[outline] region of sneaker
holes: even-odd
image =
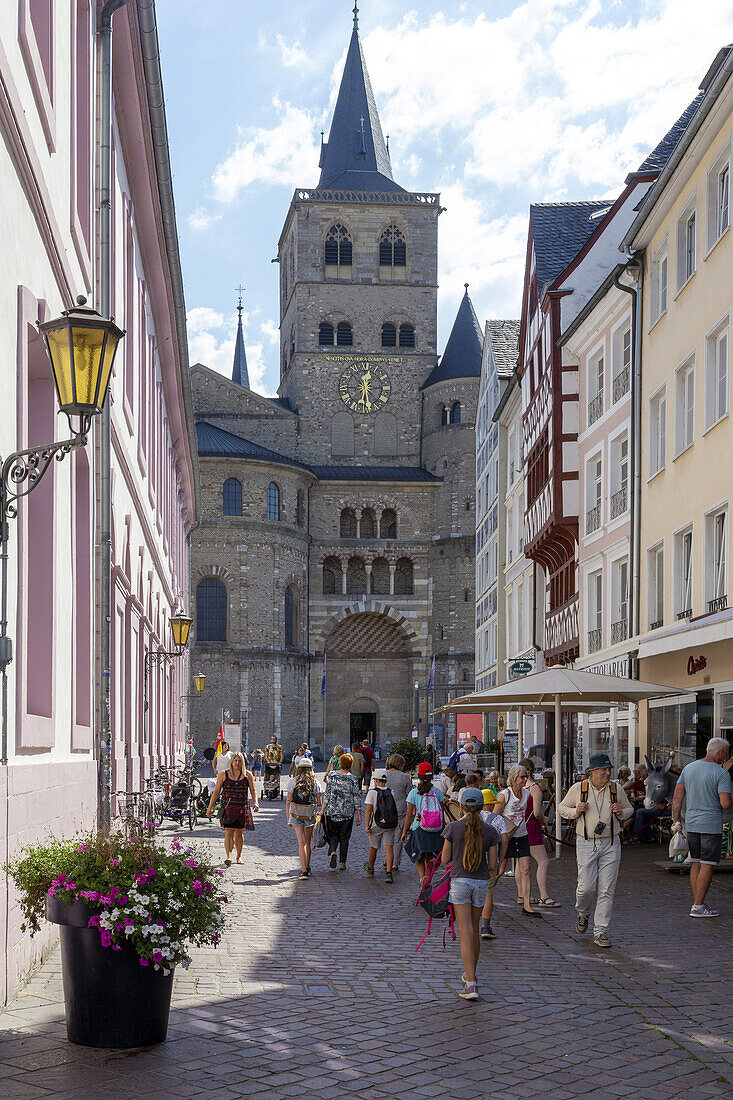
[[[481,918],[480,923],[480,935],[482,939],[491,939],[496,938],[489,919]]]
[[[338,864],[338,869],[342,871],[346,869],[346,863],[342,862]]]
[[[306,879],[308,878],[308,874],[307,870],[302,870],[299,877],[301,879]]]
[[[336,869],[337,861],[337,856],[335,852],[330,855],[329,865],[331,869]]]
[[[576,932],[579,934],[583,934],[587,931],[589,923],[589,917],[579,914],[577,919],[576,926]]]
[[[612,945],[608,935],[604,932],[598,932],[594,934],[594,944],[601,948],[610,948]]]
[[[477,982],[467,982],[464,978],[463,986],[458,995],[461,999],[473,1001],[477,1001],[479,997],[478,993]]]
[[[311,876],[311,869],[312,868],[308,867],[305,872],[306,876],[309,877]]]
[[[700,906],[693,905],[690,912],[690,917],[699,918],[714,918],[719,916],[719,911],[713,909],[705,903]]]
[[[387,871],[385,875],[385,882],[388,884],[392,884],[394,880],[393,879],[393,874],[391,871]]]
[[[368,864],[364,864],[364,869],[369,877],[374,877],[375,871],[374,873],[374,868],[370,868]]]

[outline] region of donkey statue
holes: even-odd
[[[678,770],[672,770],[673,756],[668,757],[661,769],[657,769],[646,754],[644,758],[648,775],[645,781],[645,789],[646,793],[644,803],[645,809],[653,809],[657,806],[664,803],[672,803],[676,785],[680,774]]]

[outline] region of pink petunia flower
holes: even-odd
[[[142,958],[140,958],[140,965],[146,967],[150,966],[149,965],[149,960]]]

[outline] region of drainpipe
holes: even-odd
[[[640,307],[643,276],[643,265],[639,257],[630,256],[625,271],[638,275],[638,285],[634,287],[620,283],[620,272],[614,276],[613,283],[620,290],[630,295],[632,300],[633,365],[631,381],[631,434],[632,444],[630,448],[631,514],[631,527],[630,550],[631,565],[630,638],[636,638],[640,631],[640,566],[641,554],[640,531],[641,475],[641,330]],[[638,680],[638,664],[630,661],[630,675]]]
[[[97,729],[95,752],[97,759],[97,799],[98,823],[101,830],[108,833],[111,822],[111,722],[110,689],[111,572],[111,424],[110,402],[106,401],[101,415],[99,431],[100,449],[100,651]],[[104,318],[111,315],[111,204],[112,84],[112,18],[115,12],[130,0],[108,0],[100,14],[99,31],[100,136],[99,289],[99,309]]]

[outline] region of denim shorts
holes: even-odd
[[[485,879],[461,878],[457,879],[453,878],[451,882],[449,901],[454,905],[470,904],[482,908],[486,901],[489,882]]]

